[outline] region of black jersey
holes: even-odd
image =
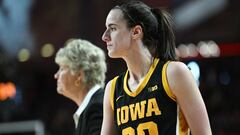
[[[114,78],[112,82],[111,89],[111,103],[114,113],[114,118],[117,129],[119,134],[126,135],[185,135],[189,134],[189,129],[184,117],[180,110],[175,97],[171,92],[167,82],[166,72],[166,68],[169,62],[164,63],[158,60],[160,59],[155,59],[147,74],[144,79],[135,91],[133,92],[129,89],[127,83],[127,79],[129,75],[128,71],[121,75]]]

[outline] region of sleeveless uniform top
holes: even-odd
[[[179,108],[178,104],[176,102],[176,97],[172,94],[167,81],[166,72],[166,68],[169,62],[164,63],[158,60],[160,59],[155,59],[144,79],[135,91],[133,93],[128,87],[127,80],[129,75],[128,71],[121,75],[116,77],[112,80],[110,97],[111,101],[111,105],[114,112],[114,118],[117,131],[119,135],[185,135],[190,134],[189,128],[183,115]]]

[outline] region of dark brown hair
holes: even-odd
[[[139,25],[142,27],[144,35],[143,37],[143,41],[144,45],[146,45],[154,57],[159,58],[164,61],[171,60],[178,60],[178,58],[175,52],[175,38],[173,28],[173,23],[172,18],[168,12],[162,9],[158,8],[151,8],[144,3],[140,1],[130,0],[132,1],[126,1],[117,6],[116,6],[112,9],[120,9],[123,13],[124,18],[127,22],[127,24],[129,28],[133,28],[134,26]]]

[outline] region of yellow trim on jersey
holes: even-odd
[[[114,93],[116,85],[116,82],[118,78],[118,76],[117,76],[112,80],[111,84],[110,93],[110,103],[113,110],[114,110]]]
[[[132,91],[128,89],[127,84],[128,75],[129,71],[127,71],[124,77],[124,89],[126,93],[130,96],[135,97],[141,92],[146,85],[150,78],[157,65],[159,61],[159,59],[157,58],[155,58],[152,65],[151,66],[143,81],[137,88],[133,93]]]
[[[176,101],[176,97],[175,96],[170,89],[167,79],[167,67],[170,62],[171,61],[169,61],[165,63],[162,70],[162,81],[164,89],[166,93],[172,100]]]
[[[178,118],[177,122],[178,120],[177,125],[179,127],[175,128],[177,129],[177,135],[189,135],[190,131],[190,130],[187,123],[183,113],[182,112],[178,104],[177,109],[177,113],[178,117],[176,118]]]

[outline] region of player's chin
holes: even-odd
[[[108,54],[109,57],[112,58],[121,58],[117,55],[116,54],[116,53],[109,51]]]

